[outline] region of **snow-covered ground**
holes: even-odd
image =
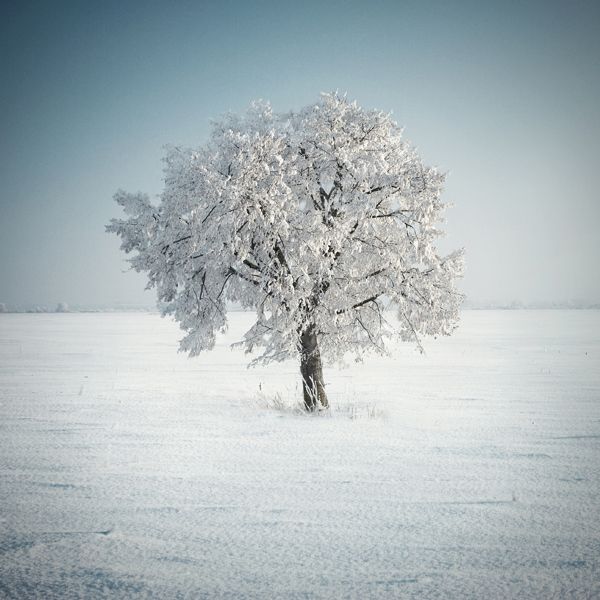
[[[600,598],[600,311],[464,311],[461,329],[451,338],[426,342],[426,357],[402,344],[390,359],[372,359],[344,370],[326,369],[329,396],[335,407],[330,415],[309,416],[264,408],[278,392],[285,402],[298,394],[298,367],[291,362],[248,371],[242,351],[228,349],[249,323],[248,314],[232,313],[230,331],[214,351],[193,360],[175,352],[180,334],[175,324],[151,314],[0,315],[0,598],[146,597],[169,598]]]

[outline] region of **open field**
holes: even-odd
[[[600,598],[600,311],[465,311],[460,329],[451,338],[427,341],[425,357],[403,344],[390,359],[375,358],[346,369],[327,369],[325,375],[333,408],[330,414],[308,416],[265,407],[279,395],[285,403],[299,395],[299,368],[291,362],[247,370],[248,357],[229,347],[250,323],[247,313],[231,313],[230,331],[213,352],[191,360],[175,351],[180,334],[175,324],[151,314],[112,314],[0,315],[0,597],[15,598],[284,598]]]

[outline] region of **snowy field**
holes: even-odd
[[[600,311],[464,311],[461,329],[451,338],[427,342],[425,357],[403,344],[390,359],[374,359],[342,370],[326,369],[332,413],[308,416],[266,407],[279,395],[284,403],[299,395],[297,364],[287,363],[249,370],[242,351],[228,349],[250,323],[247,314],[232,313],[229,332],[213,352],[192,360],[176,352],[180,332],[175,324],[151,314],[0,315],[0,598],[62,598],[600,598]]]

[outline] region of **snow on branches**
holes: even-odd
[[[440,257],[435,246],[444,205],[440,199],[444,175],[422,163],[389,114],[363,108],[334,93],[295,113],[277,114],[265,103],[254,103],[244,116],[229,115],[214,124],[209,143],[198,149],[169,148],[165,161],[165,187],[157,207],[152,205],[146,195],[119,191],[114,198],[124,208],[127,219],[113,219],[106,229],[120,235],[124,252],[137,251],[130,260],[134,270],[146,272],[164,313],[173,315],[187,334],[181,342],[181,349],[195,355],[214,346],[216,333],[225,329],[227,302],[235,302],[256,311],[256,321],[243,340],[247,351],[262,347],[261,362],[297,357],[305,349],[307,336],[317,339],[311,351],[335,361],[350,351],[360,357],[367,350],[386,353],[386,341],[394,336],[419,343],[422,335],[449,334],[457,324],[461,295],[455,290],[455,281],[462,273],[462,250]],[[393,307],[399,317],[391,324],[383,307]]]

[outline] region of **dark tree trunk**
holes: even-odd
[[[317,336],[313,326],[309,326],[301,336],[301,362],[300,367],[303,385],[303,394],[305,407],[307,411],[312,412],[322,408],[328,408],[328,400],[326,395],[322,369],[322,364],[318,345]]]

